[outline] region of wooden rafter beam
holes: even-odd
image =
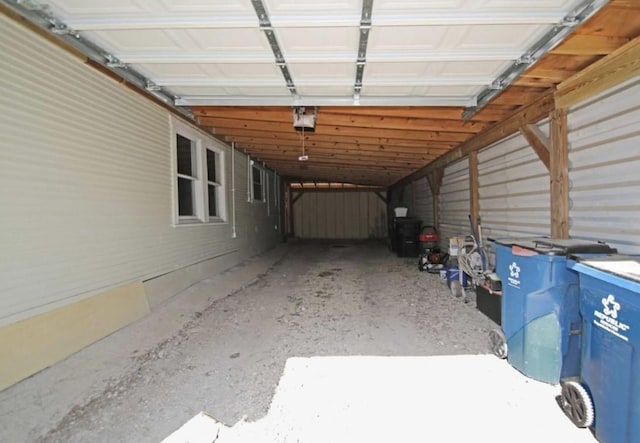
[[[456,141],[430,141],[426,142],[421,140],[399,139],[386,137],[364,136],[332,135],[324,135],[315,133],[311,134],[305,133],[305,140],[308,146],[315,142],[328,143],[340,143],[356,145],[375,145],[379,150],[384,150],[386,146],[401,147],[416,149],[426,149],[430,147],[439,148],[449,148],[458,144]],[[212,132],[219,137],[225,136],[228,141],[250,141],[254,139],[260,139],[259,143],[267,143],[269,139],[278,142],[283,142],[284,140],[295,141],[296,145],[301,144],[301,135],[291,132],[271,132],[232,128],[218,128]]]
[[[560,45],[550,52],[553,54],[572,55],[607,55],[631,40],[625,37],[618,37],[602,35],[596,35],[574,34],[568,38]]]
[[[520,131],[539,158],[548,170],[550,170],[550,141],[535,124],[528,124],[520,127]]]
[[[359,117],[382,117],[424,119],[449,120],[462,122],[463,107],[450,107],[410,106],[406,107],[398,106],[360,106],[356,107],[334,106],[319,107],[319,115],[343,115]],[[292,108],[283,106],[277,107],[259,106],[196,106],[192,108],[197,117],[214,116],[230,116],[249,120],[280,121],[289,122],[292,118]],[[500,119],[509,109],[504,106],[490,106],[473,118],[473,122],[492,122]]]
[[[323,126],[339,126],[384,129],[390,129],[424,131],[441,131],[471,133],[476,133],[485,128],[488,123],[480,122],[462,122],[459,117],[455,119],[403,117],[368,115],[359,114],[354,112],[348,113],[332,113],[323,111],[318,114],[316,121],[316,127]],[[242,121],[272,122],[283,124],[288,130],[292,130],[292,114],[291,110],[275,111],[262,111],[258,109],[228,108],[196,108],[196,115],[204,122],[211,118],[232,119]]]
[[[397,170],[410,171],[416,168],[416,164],[404,162],[400,163],[390,162],[374,162],[366,160],[352,159],[345,161],[345,159],[326,157],[314,156],[310,156],[308,160],[303,163],[310,168],[320,165],[332,165],[343,166],[347,165],[351,168],[361,168],[371,170]],[[261,161],[268,162],[273,162],[291,163],[295,164],[300,163],[297,157],[263,154],[254,156]]]
[[[519,109],[513,113],[500,123],[496,124],[473,137],[435,160],[428,165],[409,175],[393,185],[398,186],[428,175],[433,170],[445,167],[448,164],[466,156],[471,152],[484,148],[501,139],[510,135],[519,130],[519,128],[525,125],[536,122],[549,114],[554,108],[554,100],[553,93],[549,92],[544,94],[530,104]]]
[[[557,86],[557,90],[555,94],[556,106],[560,108],[566,108],[638,75],[640,75],[640,36],[639,36],[600,60],[594,63]]]
[[[368,149],[361,149],[357,147],[351,147],[343,148],[339,146],[328,147],[305,146],[306,152],[332,156],[362,156],[379,161],[392,160],[402,161],[404,160],[424,163],[432,160],[448,150],[443,149],[435,150],[430,150],[426,153],[418,151],[409,152],[403,151],[383,151]],[[258,155],[263,152],[268,153],[288,155],[299,155],[301,151],[301,146],[269,145],[265,145],[242,143],[236,143],[237,149],[249,151]]]
[[[479,176],[478,151],[473,151],[469,153],[469,173],[470,195],[470,200],[469,204],[471,219],[471,223],[477,231],[477,223],[480,213],[479,200],[480,202],[479,191]]]
[[[438,132],[419,130],[379,129],[357,127],[328,125],[317,125],[313,134],[328,136],[340,136],[363,137],[386,138],[393,138],[401,140],[430,141],[444,141],[461,142],[466,140],[473,134],[460,132],[450,132],[444,131]],[[240,120],[221,118],[201,117],[198,122],[204,126],[209,126],[215,128],[215,134],[226,134],[228,129],[238,129],[268,132],[275,132],[296,134],[296,133],[291,123],[262,122],[258,121],[249,122]]]

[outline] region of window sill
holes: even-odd
[[[192,221],[177,223],[173,223],[171,226],[175,228],[192,227],[213,226],[224,225],[228,225],[229,223],[228,221],[221,219],[216,219],[206,222],[197,221]]]

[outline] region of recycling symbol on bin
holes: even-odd
[[[515,261],[510,266],[509,264],[510,277],[518,279],[519,278],[520,268]]]
[[[618,311],[619,311],[621,307],[619,303],[615,301],[614,295],[610,294],[607,298],[602,298],[602,303],[604,307],[603,311],[605,315],[609,316],[612,318],[616,319],[618,315]]]

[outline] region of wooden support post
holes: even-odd
[[[444,168],[438,168],[431,171],[427,176],[427,180],[431,189],[432,193],[433,205],[433,217],[434,227],[439,231],[440,223],[440,217],[439,213],[440,207],[439,203],[440,191],[441,184],[444,172]]]
[[[288,234],[291,238],[295,236],[294,227],[294,221],[293,198],[293,191],[291,186],[291,182],[288,182],[287,185],[288,197],[287,201],[288,207]]]
[[[565,239],[569,237],[569,191],[568,156],[567,119],[567,113],[565,109],[555,109],[550,116],[551,151],[550,160],[550,187],[551,219],[551,236],[554,238]]]
[[[548,172],[550,168],[550,155],[549,151],[550,145],[550,141],[534,123],[520,127],[520,131],[547,169]]]
[[[410,212],[411,216],[415,217],[416,215],[416,191],[417,189],[416,182],[415,180],[411,182],[411,195]]]
[[[469,153],[469,170],[470,192],[470,209],[471,221],[477,233],[477,223],[479,216],[479,183],[478,160],[478,155],[476,150]]]

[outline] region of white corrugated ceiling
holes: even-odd
[[[307,104],[452,105],[473,107],[477,95],[488,86],[514,61],[526,53],[527,49],[579,4],[580,0],[229,0],[222,1],[195,0],[53,0],[46,2],[61,21],[180,99],[179,104],[284,105]],[[272,31],[283,58],[278,64],[267,35]],[[359,55],[364,71],[359,89],[357,71]],[[264,7],[266,14],[260,27],[256,5]],[[367,5],[371,5],[370,27],[366,18]],[[365,54],[359,54],[365,33]],[[286,84],[284,70],[289,72],[291,84]]]

